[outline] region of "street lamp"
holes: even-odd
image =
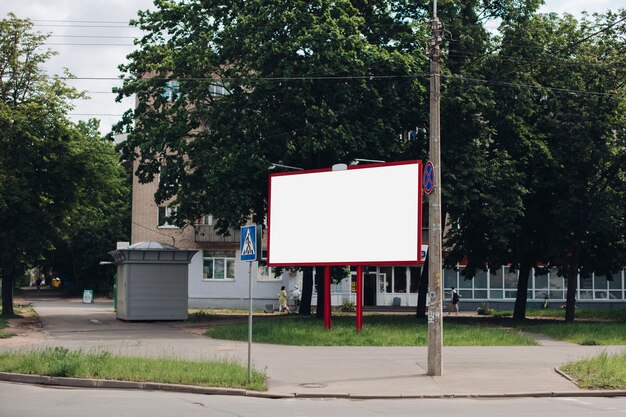
[[[271,163],[268,168],[268,170],[274,170],[277,168],[281,168],[289,170],[304,170],[303,168],[286,165],[275,163]]]
[[[364,159],[360,158],[356,158],[350,162],[350,165],[353,166],[357,165],[361,162],[370,163],[384,163],[387,161],[382,160]]]

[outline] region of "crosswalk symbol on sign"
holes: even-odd
[[[241,228],[241,243],[240,247],[241,253],[241,261],[256,261],[256,225],[251,225],[249,226],[245,226]]]

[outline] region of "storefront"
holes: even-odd
[[[479,270],[473,279],[467,280],[463,274],[464,267],[460,266],[456,269],[444,269],[443,284],[445,293],[444,298],[448,298],[451,286],[457,288],[463,303],[474,302],[478,303],[507,304],[514,302],[517,295],[518,271],[513,271],[507,266],[484,271]],[[422,267],[394,266],[383,267],[366,267],[364,273],[363,288],[364,306],[416,306],[418,285]],[[577,299],[579,304],[626,303],[626,269],[609,277],[594,274],[590,277],[578,279]],[[528,301],[539,303],[564,303],[567,291],[567,280],[558,274],[556,269],[535,268],[531,272],[528,284]],[[332,286],[331,290],[333,306],[339,306],[345,301],[356,302],[356,270],[352,267],[351,276]]]

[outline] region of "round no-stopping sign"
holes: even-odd
[[[428,161],[425,166],[424,170],[423,185],[424,192],[429,195],[432,191],[434,186],[434,179],[435,171],[432,162]]]

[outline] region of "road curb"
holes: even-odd
[[[423,394],[373,395],[342,393],[288,393],[249,391],[241,389],[158,383],[150,382],[138,382],[114,380],[90,379],[63,377],[51,377],[47,376],[0,372],[0,381],[40,385],[103,389],[130,389],[175,392],[209,395],[220,395],[241,396],[271,399],[286,399],[290,398],[303,399],[335,399],[368,400],[419,399],[486,399],[568,397],[626,397],[626,390],[594,390],[539,392],[476,394],[467,393],[457,394]]]

